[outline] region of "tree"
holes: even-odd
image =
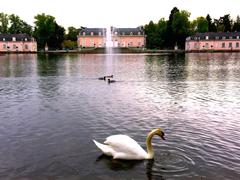
[[[224,32],[231,32],[232,28],[232,24],[231,26],[232,22],[230,19],[230,14],[226,14],[228,15],[225,15],[219,19],[222,19],[222,22],[224,26]]]
[[[34,35],[37,40],[39,49],[40,48],[44,48],[45,44],[47,43],[50,49],[51,48],[58,48],[60,47],[63,40],[64,34],[65,31],[63,27],[59,26],[56,22],[55,18],[53,16],[42,13],[43,14],[39,14],[34,17],[35,19],[35,26]]]
[[[174,7],[171,11],[170,15],[169,16],[169,20],[167,22],[166,36],[167,38],[165,44],[167,48],[171,48],[172,49],[175,45],[175,39],[172,26],[173,18],[176,12],[177,14],[179,11],[180,10],[176,7]]]
[[[157,38],[156,36],[157,40],[157,44],[159,48],[163,48],[165,47],[165,43],[167,38],[166,36],[167,24],[167,20],[166,22],[164,18],[161,18],[158,23],[157,26]]]
[[[10,26],[8,30],[8,33],[12,34],[25,33],[31,35],[32,35],[32,27],[28,24],[22,20],[21,20],[19,16],[12,14],[9,17],[10,22]]]
[[[75,41],[68,40],[64,40],[62,44],[62,47],[66,49],[72,49],[76,47],[77,46],[77,42]]]
[[[204,32],[208,32],[208,24],[207,20],[203,17],[198,17],[197,20],[197,32],[204,33]]]
[[[209,14],[206,16],[206,19],[208,23],[208,31],[211,32],[217,32],[217,28],[215,24],[216,23],[213,23],[211,18]]]
[[[50,38],[48,42],[48,46],[51,48],[56,49],[61,49],[62,47],[62,42],[64,41],[65,29],[61,26],[56,23],[55,24],[55,28],[54,33]]]
[[[235,22],[234,22],[232,30],[233,32],[238,31],[239,33],[240,29],[240,19],[239,15],[238,15]]]
[[[0,33],[7,33],[8,32],[8,28],[9,20],[8,15],[3,13],[0,13]]]
[[[68,27],[68,32],[65,37],[66,40],[77,41],[77,37],[81,29],[82,28],[78,28],[78,29],[74,27],[70,26],[72,27]]]
[[[180,11],[182,12],[176,12],[173,17],[172,22],[172,28],[173,34],[175,38],[174,40],[173,38],[173,43],[178,45],[178,47],[183,48],[185,47],[185,41],[187,36],[189,36],[190,32],[190,22],[188,18],[190,17],[190,13],[184,10]]]
[[[154,21],[150,21],[148,25],[145,25],[144,29],[145,31],[146,36],[147,34],[146,43],[147,48],[148,48],[152,49],[157,48],[157,44],[156,31],[156,25],[152,22]]]

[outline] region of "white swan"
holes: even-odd
[[[104,154],[109,156],[113,156],[114,159],[137,160],[149,159],[153,159],[154,154],[151,142],[152,138],[155,135],[159,135],[164,141],[164,132],[160,129],[159,128],[151,131],[146,138],[147,152],[133,139],[126,135],[114,135],[107,137],[105,142],[102,144],[94,140],[93,140],[96,145]]]

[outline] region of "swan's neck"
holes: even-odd
[[[154,153],[151,142],[152,140],[153,135],[154,137],[154,132],[150,132],[147,137],[146,141],[147,151],[148,157],[146,158],[151,159],[153,159]]]

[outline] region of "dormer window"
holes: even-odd
[[[12,41],[16,41],[16,37],[12,37]]]

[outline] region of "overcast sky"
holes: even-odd
[[[198,1],[194,0],[125,0],[50,0],[0,0],[0,11],[9,14],[15,14],[28,23],[33,25],[34,20],[34,16],[40,13],[45,13],[54,16],[56,19],[57,23],[65,27],[65,28],[71,26],[78,27],[82,26],[89,27],[105,27],[111,25],[117,27],[135,27],[146,24],[151,20],[156,22],[163,17],[168,20],[171,9],[176,6],[181,10],[188,10],[191,14],[190,20],[192,20],[199,16],[205,16],[209,13],[212,18],[218,18],[226,14],[230,14],[232,18],[236,18],[237,15],[240,14],[240,0],[202,0]]]

